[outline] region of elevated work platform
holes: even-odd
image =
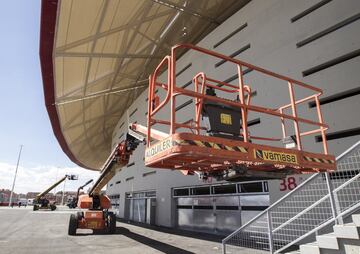
[[[229,179],[233,175],[248,175],[253,176],[260,175],[271,178],[282,177],[287,174],[306,173],[336,170],[336,165],[334,156],[328,154],[328,149],[325,132],[329,127],[324,123],[320,107],[319,97],[322,93],[321,89],[227,56],[192,45],[177,45],[172,48],[171,55],[167,56],[162,60],[149,79],[148,110],[147,128],[134,123],[131,128],[145,135],[147,139],[147,145],[145,155],[145,166],[181,170],[185,173],[201,172],[205,175]],[[194,55],[198,54],[213,59],[225,61],[232,67],[237,75],[238,84],[234,85],[213,78],[211,73],[200,72],[194,75],[192,85],[184,86],[176,82],[176,53],[184,50],[194,51]],[[245,86],[244,75],[244,68],[259,74],[269,80],[268,87],[274,83],[279,83],[282,94],[288,94],[284,97],[278,98],[279,94],[274,93],[274,105],[257,105],[252,102],[252,81],[248,79]],[[252,135],[248,129],[248,122],[249,114],[257,114],[274,119],[270,123],[277,123],[276,127],[283,136],[278,137],[270,136],[271,131],[267,132],[267,136],[260,136]],[[177,100],[184,98],[194,101],[193,117],[180,122],[177,115]],[[323,152],[305,151],[303,147],[303,136],[321,134]],[[316,107],[315,117],[298,116],[298,105],[314,100]],[[167,132],[159,132],[157,126],[170,130]],[[160,90],[164,90],[163,98],[156,93]],[[164,119],[164,113],[157,117],[160,112],[167,112],[168,118]],[[261,93],[261,87],[257,85],[257,93]]]
[[[252,170],[271,172],[277,172],[281,171],[289,174],[313,172],[315,168],[321,171],[334,170],[336,166],[333,156],[314,153],[310,153],[294,149],[285,149],[262,145],[254,144],[249,142],[237,141],[215,137],[203,136],[190,133],[176,133],[146,149],[145,156],[145,165],[149,167],[178,169],[179,170],[187,170],[208,172],[228,169],[229,167],[244,166]]]

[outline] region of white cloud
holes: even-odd
[[[74,174],[79,176],[78,181],[71,181],[67,180],[65,190],[68,191],[75,191],[79,186],[84,184],[87,181],[91,179],[95,180],[99,177],[100,173],[95,171],[88,170],[78,167],[62,167],[48,166],[44,165],[44,166],[27,167],[19,166],[18,171],[16,182],[14,190],[17,193],[37,192],[41,192],[61,178],[67,174]],[[0,189],[11,189],[15,172],[15,165],[0,162]],[[64,183],[62,183],[56,187],[56,191],[59,191],[63,189]]]

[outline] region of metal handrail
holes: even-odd
[[[305,234],[301,237],[289,243],[275,252],[275,253],[279,253],[283,250],[284,250],[305,238],[316,232],[322,228],[337,221],[337,219],[341,218],[360,207],[360,202],[355,205],[338,214],[338,215],[330,219],[326,222],[322,224]],[[345,187],[353,182],[359,178],[360,178],[360,173],[358,174],[335,189],[334,188],[333,192],[337,192],[341,190]],[[330,196],[330,194],[328,194],[322,198],[318,201],[316,202],[317,204],[321,203],[320,200],[322,201]],[[304,209],[304,212],[300,213],[296,216],[294,217],[299,217],[305,213]],[[315,203],[310,207],[315,207]],[[288,224],[287,222],[282,225],[282,226],[286,224]],[[275,233],[276,230],[271,231]],[[306,209],[306,210],[310,210],[311,209]]]
[[[354,211],[358,210],[359,207],[360,209],[360,203],[358,203],[358,204],[348,209],[341,213],[336,217],[332,218],[326,222],[322,224],[300,237],[294,241],[289,243],[275,252],[276,253],[282,253],[280,252],[288,248],[293,245],[295,245],[293,244],[302,240],[315,233],[321,229],[329,225],[330,225],[340,218],[341,218],[347,215],[347,214],[351,214]]]
[[[354,195],[348,194],[351,192],[356,193],[360,185],[360,173],[354,175],[349,179],[339,178],[335,175],[335,179],[330,179],[329,173],[318,173],[313,175],[300,184],[297,188],[285,195],[265,210],[256,216],[244,225],[222,240],[223,249],[223,253],[226,253],[226,244],[230,242],[232,246],[235,241],[241,241],[240,245],[235,244],[234,246],[244,246],[252,237],[254,241],[263,245],[255,245],[255,249],[265,249],[270,251],[270,253],[280,253],[289,247],[333,223],[338,223],[343,224],[342,219],[360,208],[360,200]],[[306,233],[303,228],[287,237],[284,237],[284,232],[289,232],[294,227],[291,225],[298,225],[299,222],[293,223],[302,218],[309,218],[306,216],[316,216],[316,210],[327,204],[329,201],[331,205],[331,210],[328,208],[326,217],[314,221]],[[345,171],[338,171],[341,177],[342,172],[348,177],[347,170],[349,170],[348,166],[352,161],[351,156],[360,157],[360,141],[359,141],[336,158],[339,166],[343,165]],[[296,214],[290,218],[283,217],[288,220],[282,223],[279,214],[290,206],[286,206],[287,201],[294,202],[314,202],[297,213],[296,209],[303,208],[300,206],[295,209]],[[326,183],[327,188],[322,184],[318,189],[318,194],[312,195],[310,199],[299,201],[299,196],[308,191],[312,191],[318,180],[324,184]],[[338,199],[343,195],[351,195],[352,199]],[[333,183],[336,185],[341,184],[335,188],[332,187]],[[256,230],[261,228],[261,234],[256,236],[260,231]],[[353,169],[359,169],[355,164]],[[342,189],[346,191],[341,193]],[[269,236],[265,238],[266,233]],[[300,233],[303,235],[296,235]]]
[[[277,201],[270,206],[266,209],[264,210],[252,219],[238,229],[233,232],[221,241],[223,242],[223,243],[229,239],[237,233],[241,231],[241,230],[245,228],[252,223],[261,217],[280,203],[289,196],[293,194],[293,192],[299,189],[304,185],[320,174],[321,173],[318,173],[314,174],[299,185],[298,186],[297,188],[290,192],[286,194]]]
[[[358,174],[350,179],[350,180],[347,181],[335,189],[334,188],[333,192],[337,192],[344,188],[345,187],[359,178],[360,178],[360,173]]]

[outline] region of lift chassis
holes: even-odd
[[[126,140],[118,144],[112,152],[110,156],[102,168],[100,176],[90,190],[89,194],[80,195],[78,198],[78,202],[77,206],[83,210],[70,216],[68,231],[68,235],[76,235],[77,229],[91,229],[95,232],[105,232],[111,234],[115,233],[116,229],[116,217],[114,213],[108,210],[111,208],[111,203],[109,198],[100,191],[122,167],[128,164],[130,156],[141,141],[129,136]]]

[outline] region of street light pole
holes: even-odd
[[[21,144],[20,149],[17,162],[14,178],[11,191],[9,202],[9,207],[10,207],[12,203],[13,193],[15,185],[17,174],[19,163],[21,155],[23,144],[22,146]]]

